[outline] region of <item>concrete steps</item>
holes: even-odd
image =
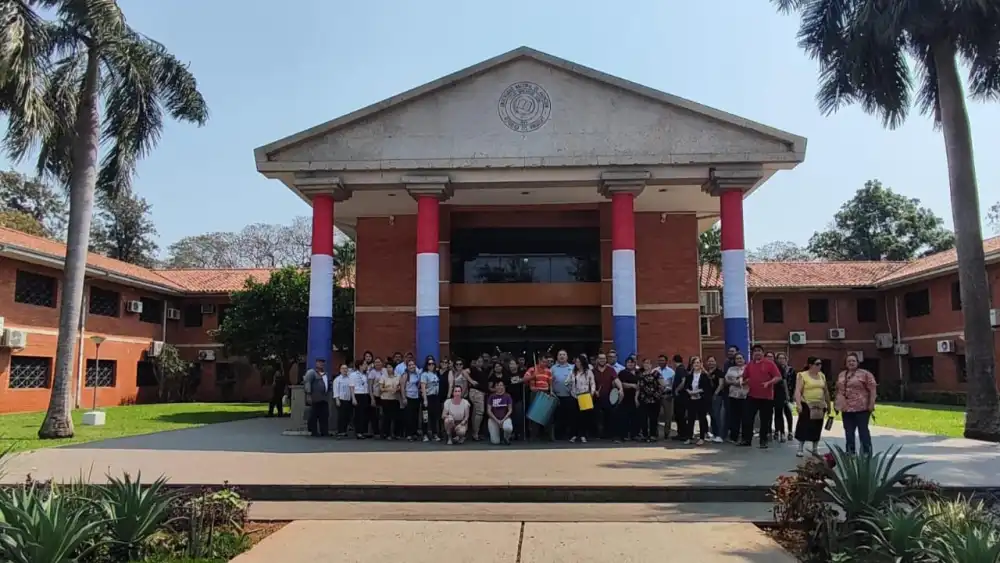
[[[771,504],[731,502],[725,503],[505,503],[479,502],[364,502],[266,501],[253,503],[250,508],[250,519],[260,521],[284,521],[307,520],[344,521],[358,520],[504,522],[731,522],[762,524],[772,522]]]

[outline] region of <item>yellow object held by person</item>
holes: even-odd
[[[590,410],[594,408],[593,399],[592,395],[589,393],[585,393],[578,396],[577,398],[579,410],[582,411]]]

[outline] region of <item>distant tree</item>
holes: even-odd
[[[13,212],[30,217],[35,225],[41,228],[40,232],[33,226],[31,234],[52,238],[62,238],[66,229],[67,204],[65,195],[40,179],[32,178],[12,170],[0,173],[0,211]],[[19,220],[13,222],[26,227],[28,223]]]
[[[699,239],[699,264],[709,264],[717,266],[721,266],[721,230],[718,223],[708,230],[700,234]]]
[[[989,209],[987,213],[987,223],[995,234],[1000,232],[1000,202],[995,202]]]
[[[335,273],[337,281],[337,286],[343,286],[354,287],[356,267],[356,242],[345,237],[342,241],[335,243],[334,249]]]
[[[816,259],[808,249],[801,247],[795,243],[788,241],[775,241],[748,252],[747,261],[761,262],[780,261],[808,261]]]
[[[0,211],[0,226],[33,235],[43,237],[48,237],[49,233],[45,227],[29,214],[20,211],[12,210]]]
[[[100,197],[98,204],[99,209],[94,217],[91,234],[91,250],[109,257],[142,266],[151,267],[156,264],[156,254],[159,248],[155,240],[157,232],[150,215],[151,205],[143,198],[134,194],[129,190],[123,190],[116,195]]]
[[[248,278],[243,289],[231,294],[231,307],[216,335],[216,340],[224,345],[228,354],[243,357],[256,366],[271,364],[280,366],[281,373],[287,377],[291,369],[307,351],[307,319],[309,315],[309,273],[299,268],[287,267],[273,273],[268,281],[261,283]]]
[[[308,266],[311,255],[311,222],[306,218],[296,218],[291,225],[252,223],[238,232],[216,232],[182,238],[168,247],[166,265],[176,268],[280,268],[286,266]]]
[[[809,242],[808,250],[817,257],[830,260],[886,260],[903,261],[953,248],[955,243],[954,234],[943,227],[943,220],[927,208],[921,207],[918,199],[905,197],[884,186],[877,180],[870,180],[835,214],[833,223],[826,231],[814,233]]]

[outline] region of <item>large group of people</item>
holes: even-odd
[[[835,412],[842,413],[848,451],[872,452],[868,423],[875,406],[876,382],[871,373],[861,368],[856,354],[847,354],[843,368],[830,383],[819,359],[810,357],[804,369],[794,370],[784,352],[774,354],[755,344],[748,360],[741,351],[731,346],[721,366],[715,357],[626,357],[622,365],[615,351],[571,358],[564,349],[527,364],[524,357],[484,354],[471,360],[426,357],[419,364],[412,354],[398,353],[384,360],[368,352],[351,364],[340,365],[337,376],[328,375],[322,358],[304,376],[309,430],[313,436],[330,436],[330,420],[335,420],[334,436],[340,438],[400,440],[462,444],[467,440],[480,441],[485,434],[494,445],[509,444],[516,440],[563,440],[582,443],[595,439],[654,442],[670,438],[698,447],[710,441],[750,447],[755,436],[761,449],[773,442],[797,441],[799,457],[808,445],[814,453]]]

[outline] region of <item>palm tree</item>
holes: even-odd
[[[959,60],[970,68],[967,83],[973,99],[1000,100],[1000,3],[995,0],[772,0],[782,12],[795,12],[800,16],[799,45],[820,64],[820,84],[817,97],[820,110],[827,115],[846,105],[857,102],[866,112],[878,116],[886,127],[895,128],[904,122],[914,101],[923,114],[930,114],[944,133],[964,317],[968,379],[966,437],[1000,442],[1000,407],[995,376],[995,357],[989,316],[990,298],[985,267],[978,193],[970,128],[963,83],[958,66]]]
[[[38,146],[37,172],[61,180],[69,191],[70,209],[65,266],[60,299],[60,321],[56,365],[49,408],[39,433],[40,438],[72,437],[74,429],[70,416],[72,359],[78,334],[95,189],[112,196],[130,187],[137,162],[155,146],[163,126],[164,112],[176,119],[202,125],[208,118],[207,106],[189,69],[158,43],[129,28],[115,0],[0,0],[0,110],[7,115],[10,124],[3,144],[14,160],[21,160]],[[55,18],[46,22],[34,9],[54,10]],[[101,145],[107,150],[98,164]]]

